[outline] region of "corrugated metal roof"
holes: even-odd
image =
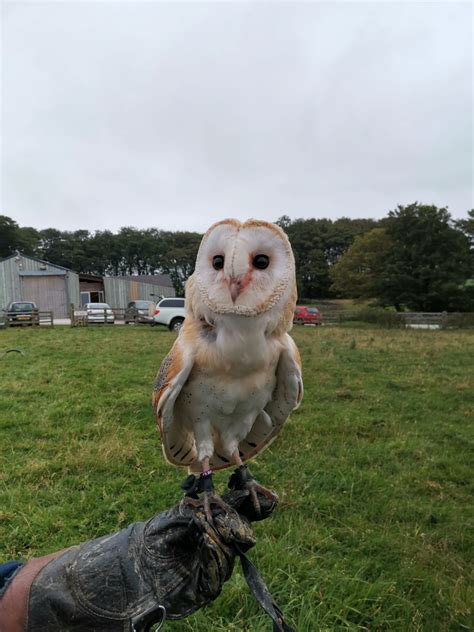
[[[50,262],[45,260],[40,259],[29,255],[24,254],[19,251],[18,252],[2,259],[0,259],[0,263],[19,256],[26,259],[44,264],[61,269],[67,271],[71,271],[70,269]]]
[[[21,270],[17,273],[21,276],[64,276],[68,273],[64,270],[51,271],[35,270]]]

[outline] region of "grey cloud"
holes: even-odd
[[[24,225],[115,230],[122,225],[202,230],[224,216],[276,218],[285,212],[293,217],[383,216],[398,203],[421,201],[449,206],[454,215],[461,216],[472,206],[472,7],[466,4],[396,3],[207,4],[123,3],[44,3],[7,4],[3,14],[3,77],[2,212]]]

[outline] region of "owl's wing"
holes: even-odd
[[[174,404],[189,376],[194,364],[194,353],[188,346],[184,344],[182,336],[178,336],[171,350],[163,360],[154,383],[153,400],[153,407],[156,415],[158,427],[160,431],[164,456],[172,464],[182,466],[190,465],[196,456],[193,434],[185,428],[180,419],[174,415]]]
[[[250,432],[244,440],[240,443],[239,448],[244,461],[254,456],[267,447],[281,430],[292,411],[298,407],[301,402],[303,394],[303,386],[300,355],[295,343],[289,335],[285,334],[283,350],[280,355],[276,371],[277,382],[271,399],[264,409],[258,416]]]

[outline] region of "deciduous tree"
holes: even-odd
[[[288,216],[282,216],[276,223],[282,227],[288,235],[291,242],[295,257],[298,294],[302,299],[323,298],[331,295],[331,286],[330,269],[350,246],[357,235],[366,232],[378,224],[374,220],[366,219],[352,220],[348,218],[341,218],[335,221],[324,219],[297,219],[292,222]]]
[[[183,296],[185,283],[194,270],[195,261],[202,235],[194,232],[163,232],[162,237],[165,245],[160,262],[160,271],[170,275],[172,282],[178,296]]]
[[[379,295],[380,289],[380,283],[386,259],[391,247],[391,242],[384,228],[375,228],[370,231],[355,238],[354,242],[331,269],[330,275],[333,282],[331,289],[337,294],[344,297],[359,298],[373,298]]]
[[[407,206],[399,206],[395,211],[390,211],[383,224],[391,243],[383,269],[380,285],[380,297],[383,302],[394,305],[399,310],[403,305],[413,310],[426,311],[468,309],[470,299],[465,288],[465,283],[470,274],[470,258],[468,238],[453,223],[447,208],[438,208],[433,205],[422,205],[415,203]]]

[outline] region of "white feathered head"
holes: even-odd
[[[288,238],[282,229],[275,224],[259,220],[249,220],[243,223],[233,219],[226,219],[211,226],[202,239],[196,261],[195,272],[189,280],[186,288],[187,306],[194,316],[212,320],[214,315],[225,315],[230,314],[248,317],[255,317],[268,313],[272,321],[280,322],[283,318],[285,329],[290,329],[296,300],[296,286],[294,256]]]

